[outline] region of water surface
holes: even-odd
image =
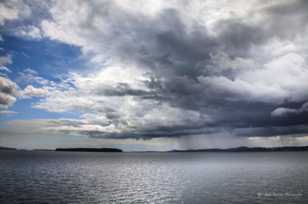
[[[126,203],[185,203],[189,204],[200,203],[218,204],[223,203],[273,203],[282,204],[299,203],[308,204],[308,152],[222,153],[106,153],[68,152],[0,151],[0,203],[8,204],[19,203]]]

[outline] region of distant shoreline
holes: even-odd
[[[82,152],[123,152],[123,150],[115,148],[58,148],[54,150],[57,151],[65,151]]]
[[[221,149],[217,148],[207,149],[196,149],[178,150],[172,150],[168,152],[278,152],[297,151],[308,151],[308,146],[294,146],[276,147],[268,147],[270,148],[262,147],[249,147],[244,146],[240,147],[231,148]]]
[[[152,153],[159,152],[171,153],[176,152],[295,152],[308,151],[308,146],[295,146],[273,147],[252,147],[240,146],[242,147],[228,148],[222,149],[218,148],[200,149],[187,149],[181,150],[177,149],[168,151],[123,151],[122,149],[114,148],[67,148],[45,149],[34,149],[32,150],[18,149],[10,147],[0,147],[0,150],[17,151],[42,151],[73,152],[116,152],[137,153],[149,153],[154,152]]]
[[[0,150],[18,150],[16,148],[6,147],[0,147]]]

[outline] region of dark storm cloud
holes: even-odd
[[[275,70],[261,75],[267,83],[255,82],[254,72],[249,76],[242,74],[250,70],[266,70],[265,64],[269,63],[262,58],[279,58],[275,56],[260,56],[256,59],[262,47],[273,40],[284,40],[293,42],[295,36],[302,36],[308,20],[306,1],[295,1],[275,4],[251,11],[251,15],[262,15],[261,20],[251,20],[249,16],[239,18],[235,17],[219,20],[214,24],[213,28],[215,35],[211,34],[210,28],[193,21],[187,26],[177,9],[163,9],[157,15],[149,16],[126,11],[111,2],[98,2],[92,1],[87,4],[88,14],[83,17],[76,32],[84,39],[95,39],[95,44],[91,45],[97,53],[106,53],[112,58],[124,63],[135,64],[150,75],[149,79],[142,82],[149,90],[133,88],[128,83],[119,83],[115,86],[103,86],[95,89],[92,93],[105,96],[132,96],[140,100],[153,100],[159,103],[164,103],[183,111],[193,111],[210,117],[211,121],[203,121],[202,116],[199,122],[182,125],[167,124],[163,126],[153,124],[151,128],[135,127],[120,133],[113,133],[96,130],[84,130],[83,126],[89,124],[80,122],[63,123],[60,121],[58,125],[74,127],[72,130],[62,130],[69,132],[77,132],[94,137],[129,138],[178,137],[188,135],[206,134],[228,130],[239,136],[263,136],[282,135],[296,133],[307,133],[307,116],[306,105],[302,104],[307,101],[308,95],[301,92],[294,97],[287,95],[291,91],[282,86],[277,88],[280,79],[273,78],[268,80],[268,75],[280,74]],[[98,121],[91,122],[95,125],[123,124],[127,123],[114,107],[92,109],[88,107],[87,111],[104,113],[109,121],[105,124]],[[101,29],[95,24],[99,18],[104,18],[108,24],[107,29]],[[65,38],[64,40],[83,46],[79,38],[72,40]],[[306,81],[298,81],[298,90],[305,86]],[[291,102],[301,106],[288,108]],[[277,82],[273,87],[269,82]],[[56,20],[59,11],[54,17]]]
[[[272,118],[275,123],[278,123],[286,125],[306,124],[307,124],[308,112],[308,102],[307,102],[303,104],[298,108],[290,107],[279,107],[274,110],[271,114]]]
[[[153,97],[153,92],[143,90],[134,88],[132,88],[129,84],[125,83],[119,83],[115,86],[117,87],[106,87],[106,86],[95,89],[94,92],[99,95],[110,96],[127,96],[125,95],[132,96],[138,96],[146,98],[150,98]]]
[[[87,135],[93,138],[101,138],[126,139],[132,138],[137,139],[148,139],[164,137],[178,137],[194,135],[203,134],[215,133],[216,132],[221,131],[221,128],[216,128],[206,127],[208,128],[194,126],[191,124],[187,124],[186,126],[160,127],[153,127],[149,129],[140,130],[123,132],[117,133],[107,133],[103,131],[95,130],[82,130],[82,125],[86,125],[78,122],[74,124],[70,123],[71,127],[80,127],[80,130],[70,129],[60,130],[60,132],[65,133],[77,133],[83,135]]]
[[[149,93],[141,90],[135,90],[124,84],[120,84],[116,88],[100,90],[103,95],[112,96],[134,95],[143,98],[149,98],[168,103],[175,107],[185,110],[192,110],[209,115],[214,120],[210,123],[205,123],[200,127],[190,123],[189,128],[182,126],[177,126],[165,128],[155,127],[143,131],[137,130],[119,135],[107,133],[105,137],[131,137],[135,138],[170,137],[175,137],[192,134],[207,134],[206,128],[218,130],[222,128],[235,129],[239,128],[246,131],[235,131],[236,134],[250,136],[254,135],[263,136],[307,132],[307,128],[300,126],[307,124],[306,117],[308,112],[302,111],[289,111],[284,119],[276,119],[271,117],[271,112],[283,104],[278,104],[274,99],[246,100],[247,96],[245,84],[239,83],[235,80],[241,69],[230,69],[229,64],[224,64],[223,60],[231,61],[239,58],[248,59],[252,57],[251,49],[264,44],[275,38],[287,38],[291,41],[293,36],[297,35],[305,25],[307,3],[298,0],[294,5],[289,3],[267,7],[259,12],[267,17],[263,21],[256,23],[250,23],[242,19],[235,18],[218,21],[214,27],[217,36],[210,35],[206,27],[195,24],[189,27],[180,18],[176,9],[163,10],[157,17],[137,16],[127,13],[112,5],[112,13],[107,14],[112,26],[105,37],[111,41],[109,50],[112,56],[138,64],[146,70],[150,70],[153,75],[152,80],[144,83],[153,91]],[[97,137],[106,133],[89,131],[90,136]],[[91,26],[92,19],[90,15],[86,22],[85,26]],[[214,58],[222,53],[225,58]],[[103,12],[92,7],[94,12]],[[301,22],[294,25],[295,20]],[[287,29],[288,25],[293,29]],[[222,63],[220,68],[218,63]]]
[[[222,20],[215,25],[219,34],[215,37],[209,35],[205,27],[195,26],[191,28],[186,28],[177,15],[176,10],[164,10],[157,19],[148,22],[146,18],[139,24],[131,23],[138,26],[136,33],[141,42],[148,42],[144,44],[140,43],[141,47],[137,47],[136,54],[132,55],[128,52],[123,53],[121,45],[117,51],[117,55],[134,60],[154,71],[157,81],[147,84],[155,89],[159,100],[165,100],[174,106],[186,109],[196,110],[211,115],[214,119],[212,126],[231,128],[247,128],[245,133],[237,134],[251,136],[256,135],[263,136],[280,135],[296,133],[307,133],[307,128],[298,125],[307,125],[307,112],[302,110],[291,113],[282,120],[273,119],[270,113],[277,107],[276,103],[253,101],[245,102],[245,94],[241,95],[225,92],[219,93],[216,86],[205,86],[199,81],[200,77],[209,77],[221,76],[234,81],[234,70],[228,70],[228,66],[224,71],[215,71],[218,67],[210,66],[213,62],[213,54],[223,52],[232,59],[239,57],[249,57],[249,50],[265,43],[273,38],[280,37],[289,38],[299,33],[306,24],[307,13],[306,9],[308,4],[304,1],[299,1],[294,4],[288,4],[273,6],[260,11],[267,15],[266,20],[256,24],[249,24],[240,19]],[[177,131],[159,131],[159,128],[153,131],[140,133],[144,137],[163,136],[176,136],[189,134],[184,128],[176,127]],[[206,133],[195,126],[195,133]],[[237,97],[237,101],[230,101],[229,98]],[[286,23],[291,26],[293,30],[286,28]],[[300,21],[295,28],[294,20]],[[144,35],[138,35],[140,29]],[[122,43],[127,47],[131,44]],[[257,127],[257,129],[249,128],[250,127]],[[204,128],[209,126],[208,122]],[[149,27],[144,25],[154,25]],[[168,29],[159,29],[161,27]]]
[[[284,135],[293,136],[299,136],[308,133],[308,126],[306,125],[295,125],[291,126],[282,126],[264,127],[250,128],[234,129],[233,128],[232,133],[239,136],[256,136],[260,137],[275,136],[286,136]]]

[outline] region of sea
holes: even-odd
[[[132,204],[162,203],[197,204],[230,204],[234,203],[251,204],[258,203],[291,204],[295,203],[308,204],[308,152],[241,152],[237,153],[223,152],[152,152],[140,153],[66,152],[42,151],[2,151],[0,153],[0,204],[24,203],[55,204],[64,204],[68,203],[75,204],[99,203]]]

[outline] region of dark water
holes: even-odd
[[[104,153],[51,152],[0,151],[0,203],[8,204],[19,203],[185,203],[189,204],[198,203],[207,203],[211,204],[220,203],[275,203],[279,204],[302,203],[308,204],[308,152],[245,153]]]

